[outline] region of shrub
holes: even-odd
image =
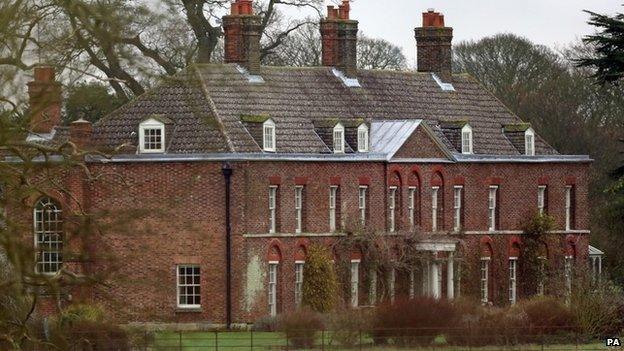
[[[326,247],[318,245],[311,245],[308,252],[304,269],[302,291],[302,305],[321,313],[325,313],[331,311],[335,304],[338,291],[338,282],[331,254]]]
[[[317,331],[323,329],[323,323],[319,314],[309,309],[301,309],[296,311],[284,314],[279,318],[278,325],[278,330],[283,333],[284,333],[290,346],[297,348],[310,348],[314,346]]]
[[[426,297],[419,297],[411,300],[407,299],[397,300],[394,304],[386,303],[378,307],[373,320],[373,337],[376,343],[391,343],[402,346],[423,345],[429,345],[439,335],[449,331],[457,322],[458,316],[454,306],[447,301]]]
[[[123,329],[107,320],[102,308],[98,306],[86,305],[71,305],[62,311],[56,319],[54,320],[50,329],[50,340],[58,349],[67,349],[79,351],[104,350],[110,350],[121,351],[130,350],[129,339],[127,333]]]
[[[256,320],[253,325],[252,329],[253,331],[266,332],[274,332],[278,330],[278,320],[276,317],[272,316],[265,316]]]
[[[622,327],[622,318],[621,311],[624,310],[624,295],[621,289],[610,282],[605,282],[594,285],[582,280],[590,280],[579,273],[577,278],[579,282],[575,284],[573,295],[571,301],[572,310],[577,320],[581,332],[586,335],[596,337],[602,337],[612,333],[618,333]]]
[[[327,316],[327,323],[328,329],[332,331],[330,342],[331,346],[335,343],[345,347],[352,347],[358,344],[360,340],[361,333],[365,333],[371,328],[372,318],[372,310],[360,309],[342,308]]]
[[[560,300],[553,297],[540,296],[527,300],[522,301],[514,308],[522,310],[526,314],[531,332],[535,334],[556,334],[575,330],[577,324],[576,319],[572,311]]]

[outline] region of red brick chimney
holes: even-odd
[[[444,82],[450,82],[452,77],[452,47],[453,29],[444,25],[444,16],[430,8],[427,12],[423,13],[423,26],[415,29],[415,36],[417,44],[417,70],[420,72],[431,72],[436,73]]]
[[[38,133],[50,133],[54,127],[59,125],[61,120],[62,92],[61,84],[56,81],[54,68],[49,66],[39,66],[34,68],[34,81],[27,83],[30,102],[30,126],[31,132]]]
[[[253,14],[252,0],[236,0],[231,6],[231,14],[223,17],[223,25],[225,37],[225,63],[237,63],[247,69],[250,74],[260,74],[260,47],[261,25],[261,16]]]
[[[83,119],[79,119],[70,123],[70,140],[79,148],[84,148],[89,145],[93,129],[92,127],[92,123]]]
[[[355,77],[357,73],[357,44],[358,22],[349,18],[350,12],[350,5],[348,0],[343,0],[342,4],[337,9],[332,6],[327,6],[327,17],[320,22],[320,27],[322,42],[322,62],[324,66],[328,66],[335,67],[343,71],[347,77]]]

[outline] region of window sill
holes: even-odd
[[[200,307],[177,307],[175,311],[177,313],[199,313],[203,312],[202,308]]]

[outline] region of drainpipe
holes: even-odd
[[[232,278],[231,269],[231,212],[230,208],[231,188],[231,178],[233,170],[229,162],[226,161],[222,163],[222,173],[224,177],[225,185],[225,218],[226,230],[225,234],[226,248],[226,318],[227,330],[231,329],[232,319],[232,313],[231,282]]]

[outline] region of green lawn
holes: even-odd
[[[185,332],[181,333],[173,332],[160,332],[155,335],[153,350],[213,351],[264,350],[295,350],[292,346],[287,344],[286,339],[282,333],[264,332]],[[560,351],[579,350],[587,351],[592,350],[614,350],[606,348],[602,342],[577,346],[573,345],[535,345],[495,346],[472,348],[465,347],[440,345],[425,347],[419,347],[401,348],[389,346],[374,346],[370,338],[364,335],[362,350],[377,351],[433,350],[440,351],[463,350],[488,351],[503,350],[536,350]],[[330,335],[324,334],[324,338],[318,333],[315,350],[349,350],[336,344],[330,346]],[[361,350],[358,345],[351,350]]]

